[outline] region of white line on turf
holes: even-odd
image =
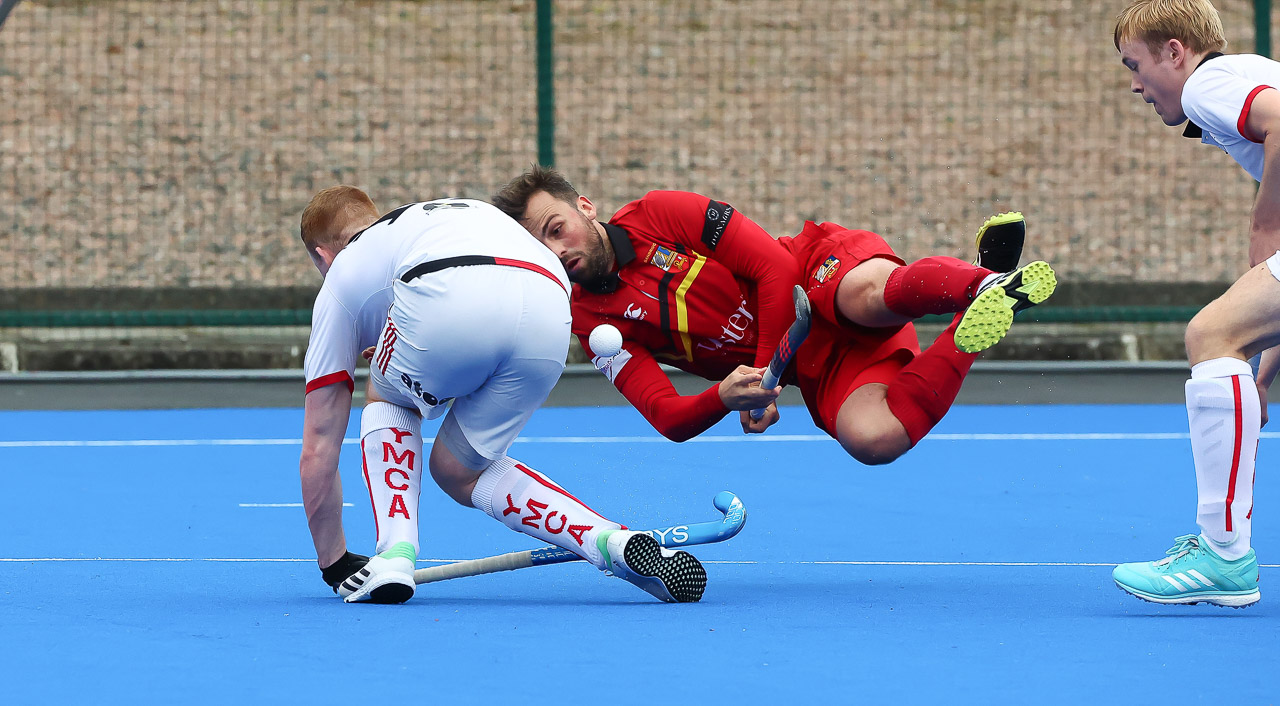
[[[238,506],[245,508],[287,508],[304,507],[304,503],[298,502],[296,503],[239,503]],[[342,503],[342,507],[354,507],[353,503]]]
[[[732,565],[803,565],[826,566],[919,566],[962,567],[1114,567],[1118,562],[957,562],[935,561],[845,561],[831,560],[795,561],[701,560],[705,564]],[[295,558],[120,558],[86,557],[82,558],[0,558],[0,562],[28,563],[29,562],[175,562],[179,563],[212,562],[253,563],[314,563],[315,559]],[[463,559],[417,559],[420,564],[443,564],[459,562]],[[1280,564],[1259,564],[1263,568],[1280,568]]]
[[[146,439],[124,440],[22,440],[0,441],[0,448],[153,447],[220,446],[301,446],[301,439],[271,438],[267,439]],[[959,441],[1139,441],[1188,440],[1190,434],[1177,432],[1117,432],[1113,433],[950,433],[936,433],[925,437],[924,442]],[[658,436],[532,436],[515,439],[516,443],[533,444],[540,443],[557,444],[618,444],[669,443],[665,438]],[[727,435],[715,435],[696,437],[683,443],[740,443],[833,442],[827,435],[766,435],[755,436]],[[1280,438],[1280,432],[1263,432],[1260,438]],[[343,441],[344,445],[359,445],[359,439],[350,438]],[[427,437],[426,442],[434,441]]]

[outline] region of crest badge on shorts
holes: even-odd
[[[840,265],[840,260],[834,256],[829,256],[819,268],[818,267],[813,276],[820,283],[824,282],[836,272]]]
[[[677,253],[670,249],[654,244],[646,256],[645,261],[667,272],[682,272],[690,266],[690,257]]]

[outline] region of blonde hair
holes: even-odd
[[[300,231],[301,238],[309,251],[313,253],[318,245],[333,249],[341,249],[355,232],[366,227],[378,218],[376,206],[366,193],[353,186],[341,185],[324,189],[316,194],[302,213]]]
[[[1121,43],[1135,40],[1144,42],[1153,54],[1159,55],[1161,45],[1171,39],[1178,39],[1194,53],[1205,53],[1222,50],[1227,44],[1220,16],[1209,0],[1133,0],[1117,17],[1114,33],[1114,42],[1118,51]]]

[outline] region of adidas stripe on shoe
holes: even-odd
[[[1117,566],[1113,572],[1113,579],[1120,589],[1143,600],[1165,604],[1186,604],[1207,603],[1224,607],[1243,608],[1261,600],[1258,585],[1259,571],[1255,553],[1252,549],[1242,558],[1232,561],[1225,560],[1208,547],[1201,544],[1198,535],[1185,535],[1177,538],[1165,558],[1152,562],[1125,563]]]
[[[398,542],[389,549],[371,558],[363,568],[339,584],[337,591],[346,603],[369,602],[381,604],[392,604],[403,603],[413,596],[416,585],[413,578],[416,561],[416,551],[410,542]]]

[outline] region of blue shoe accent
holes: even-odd
[[[1221,606],[1242,608],[1261,600],[1258,585],[1259,571],[1255,553],[1252,549],[1242,558],[1232,561],[1222,558],[1209,547],[1202,544],[1198,534],[1179,536],[1164,559],[1152,562],[1125,563],[1117,566],[1113,572],[1113,578],[1119,588],[1141,599],[1162,604],[1194,604],[1203,602]]]

